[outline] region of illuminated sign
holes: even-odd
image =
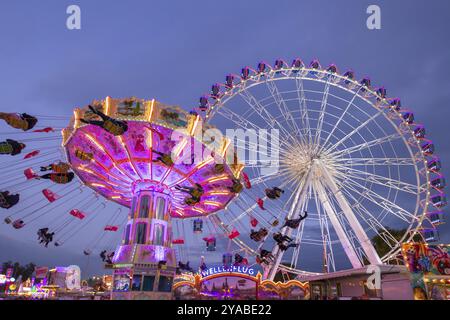
[[[247,274],[255,277],[256,271],[255,269],[244,266],[220,266],[218,267],[212,267],[205,270],[201,272],[201,276],[205,277],[217,274],[226,273],[236,273]]]
[[[0,284],[5,284],[6,282],[6,275],[2,274],[0,274]]]
[[[80,279],[81,271],[79,267],[74,265],[72,265],[66,268],[66,287],[70,290],[80,289]]]

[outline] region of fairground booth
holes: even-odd
[[[402,246],[402,251],[405,263],[409,270],[411,275],[411,283],[414,293],[414,299],[419,300],[450,300],[450,262],[449,251],[450,245],[441,244],[437,245],[418,243],[407,243]]]

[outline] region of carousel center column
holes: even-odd
[[[133,200],[122,242],[114,256],[113,263],[110,267],[114,269],[113,286],[111,297],[114,300],[122,299],[141,300],[146,299],[157,300],[172,299],[172,285],[176,270],[176,257],[172,245],[172,229],[170,216],[171,204],[171,196],[168,188],[155,182],[139,181],[134,183],[133,190]]]

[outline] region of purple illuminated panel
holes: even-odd
[[[136,193],[135,187],[136,183],[147,183],[149,187],[160,186],[167,191],[172,201],[170,215],[176,218],[186,218],[196,216],[203,216],[220,210],[236,196],[227,190],[232,184],[233,175],[229,167],[225,166],[223,172],[215,172],[215,165],[214,161],[207,163],[200,161],[196,163],[187,163],[179,160],[190,156],[193,149],[194,143],[199,144],[191,137],[184,138],[189,141],[174,160],[175,165],[168,165],[162,162],[160,153],[171,155],[177,143],[171,140],[172,129],[152,124],[152,130],[148,129],[150,123],[139,121],[127,121],[129,130],[119,137],[114,136],[101,128],[93,125],[86,125],[75,130],[66,144],[67,155],[73,169],[81,180],[101,195],[126,207],[131,207],[132,200]],[[183,201],[188,195],[175,189],[175,185],[179,184],[185,187],[192,187],[198,182],[203,186],[204,192],[199,203],[195,205],[195,210]],[[206,154],[205,146],[201,144],[201,151]],[[87,157],[79,157],[80,152],[84,153]],[[214,180],[217,176],[223,179]]]

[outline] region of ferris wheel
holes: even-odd
[[[265,276],[272,279],[278,271],[293,273],[299,275],[362,267],[368,264],[381,264],[396,260],[402,243],[420,237],[427,242],[437,240],[437,226],[443,222],[442,208],[446,205],[444,177],[440,173],[441,163],[436,155],[433,142],[429,140],[424,127],[416,120],[412,111],[402,105],[399,98],[388,98],[384,87],[374,88],[368,76],[358,81],[353,70],[341,74],[334,64],[323,69],[318,60],[313,60],[308,67],[299,59],[294,59],[291,65],[282,60],[276,60],[273,66],[261,61],[256,68],[244,67],[239,75],[228,74],[224,83],[214,84],[210,93],[201,97],[199,109],[205,112],[205,120],[223,130],[233,128],[256,134],[257,140],[252,135],[231,137],[238,153],[257,152],[257,160],[245,161],[244,176],[247,188],[223,211],[214,215],[215,222],[226,234],[236,230],[240,236],[233,239],[242,250],[257,257],[265,269]],[[267,144],[277,159],[267,162]]]

